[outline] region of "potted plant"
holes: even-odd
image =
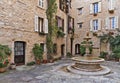
[[[11,52],[10,48],[6,45],[0,45],[0,71],[1,73],[6,71],[9,61],[9,59],[8,58],[11,53]]]
[[[43,50],[41,46],[37,44],[35,44],[32,50],[34,54],[35,58],[37,64],[40,64],[43,59]]]
[[[54,59],[52,55],[49,55],[48,58],[49,62],[52,63],[54,62]]]
[[[6,71],[8,63],[9,63],[7,59],[6,60],[0,61],[0,73],[2,73]]]

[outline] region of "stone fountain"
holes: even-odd
[[[90,45],[89,40],[92,38],[89,37],[89,33],[87,33],[86,37],[83,39],[87,42],[83,45],[86,47],[86,53],[84,57],[73,57],[72,60],[76,61],[75,64],[68,66],[67,69],[68,71],[76,74],[85,75],[101,75],[108,74],[110,71],[110,69],[104,66],[99,65],[105,61],[105,60],[101,58],[95,57],[94,58],[92,54],[90,54],[89,50],[89,46],[91,46],[91,43]]]

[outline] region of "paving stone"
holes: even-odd
[[[105,65],[110,68],[112,68],[112,73],[106,75],[98,76],[90,76],[78,75],[66,72],[65,72],[59,69],[63,66],[68,65],[69,65],[73,63],[73,61],[69,60],[65,61],[67,60],[63,60],[50,64],[38,65],[38,66],[29,70],[29,68],[24,68],[23,66],[24,70],[20,71],[17,71],[15,70],[11,72],[13,73],[9,72],[4,74],[0,74],[0,83],[120,83],[120,68],[118,67],[118,63],[114,62],[106,62],[102,65]]]
[[[28,76],[26,77],[22,77],[21,79],[26,82],[28,82],[32,80],[33,78]]]

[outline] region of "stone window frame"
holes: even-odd
[[[78,11],[78,15],[82,15],[83,13],[83,7],[77,9]]]
[[[81,28],[79,29],[83,28],[83,22],[79,22],[81,23],[76,23],[78,24],[78,28]]]

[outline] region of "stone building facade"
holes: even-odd
[[[34,56],[32,52],[33,45],[36,44],[36,43],[43,46],[44,51],[43,58],[45,60],[47,60],[47,56],[46,41],[46,36],[48,32],[48,22],[46,14],[47,6],[48,5],[47,0],[1,0],[0,3],[0,11],[1,9],[0,16],[0,44],[7,45],[12,49],[11,60],[11,62],[14,62],[19,65],[28,63],[29,62],[34,61]],[[60,38],[55,38],[54,40],[54,44],[56,48],[55,56],[54,54],[53,56],[54,58],[65,57],[66,55],[67,50],[66,48],[67,40],[67,36],[68,30],[67,32],[68,22],[68,16],[66,12],[60,8],[64,7],[59,4],[64,4],[59,2],[63,0],[56,0],[57,6],[58,6],[57,10],[56,17],[58,28],[62,28],[64,33],[65,33],[65,36]]]
[[[46,35],[40,35],[39,33],[41,26],[39,26],[36,25],[40,17],[43,21],[43,27],[46,28],[48,27],[44,25],[47,19],[46,14],[47,5],[46,0],[45,1],[43,4],[39,4],[41,3],[37,1],[39,0],[1,0],[0,3],[0,11],[1,9],[0,16],[0,44],[9,45],[10,48],[12,49],[11,62],[14,62],[18,64],[26,64],[26,63],[34,60],[34,55],[33,57],[32,49],[35,43],[41,44],[41,43],[45,44],[46,40]],[[43,57],[44,55],[44,59],[46,59],[46,52],[45,50]],[[45,30],[43,30],[47,32],[44,33],[47,33],[48,32]],[[39,27],[39,29],[37,28]]]
[[[56,0],[57,6],[57,12],[55,16],[56,20],[56,23],[57,27],[66,35],[63,37],[59,37],[54,39],[55,53],[53,56],[54,58],[65,57],[68,52],[72,53],[72,55],[80,55],[80,46],[82,41],[83,43],[83,38],[87,35],[85,34],[89,32],[90,37],[92,38],[91,41],[92,41],[94,46],[93,55],[95,55],[99,56],[100,51],[109,51],[109,44],[100,44],[100,39],[96,36],[100,36],[104,33],[108,33],[112,31],[116,33],[116,29],[118,29],[120,25],[119,20],[119,1],[117,0],[67,0],[70,1],[69,7],[65,5],[68,4],[65,0]],[[0,3],[0,11],[1,9],[0,16],[0,44],[9,45],[9,46],[12,50],[11,58],[11,62],[14,62],[18,64],[25,64],[29,62],[34,60],[34,56],[32,52],[32,49],[35,43],[39,44],[43,46],[44,52],[43,59],[46,60],[47,58],[46,40],[46,36],[48,32],[48,22],[46,14],[47,6],[47,0],[1,0]]]
[[[120,10],[119,5],[119,3],[120,5],[119,0],[74,0],[74,2],[72,4],[73,12],[75,13],[72,13],[75,18],[75,34],[77,34],[77,36],[74,40],[73,50],[73,54],[76,54],[74,55],[81,53],[77,51],[79,48],[79,46],[83,40],[83,39],[86,35],[87,32],[89,32],[90,36],[92,39],[94,49],[93,51],[93,55],[95,55],[99,56],[100,51],[109,51],[109,45],[104,43],[100,44],[100,39],[96,36],[100,36],[104,34],[104,33],[115,32],[116,34],[116,29],[118,29],[120,25],[119,21],[120,19],[120,14],[119,10]]]

